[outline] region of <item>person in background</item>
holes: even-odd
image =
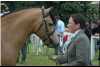
[[[91,38],[91,23],[87,22],[86,23],[86,27],[85,32],[87,35],[90,40]]]
[[[65,29],[65,27],[64,23],[60,18],[59,16],[55,16],[56,21],[55,32],[57,32],[58,42],[57,48],[58,52],[57,50],[58,53],[56,54],[62,54],[62,50],[61,52],[63,44],[63,37]]]
[[[97,22],[95,22],[95,25],[92,29],[92,35],[99,35],[100,33],[100,20],[97,20]],[[92,24],[94,24],[93,22]]]
[[[25,43],[21,49],[17,57],[17,64],[18,62],[22,63],[24,63],[26,61],[28,49],[27,48],[29,47],[27,47],[30,41],[30,40],[31,39],[27,38]],[[21,62],[20,61],[20,55],[21,57]]]

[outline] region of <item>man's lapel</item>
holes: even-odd
[[[69,43],[68,51],[72,50],[74,46],[79,44],[80,42],[80,38],[79,40],[80,36],[84,33],[83,32],[81,29],[73,40],[73,37],[72,40],[70,44]]]

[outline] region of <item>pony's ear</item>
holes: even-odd
[[[45,9],[44,5],[43,7],[42,5],[42,9]]]
[[[49,13],[53,8],[54,7],[50,7],[50,8],[45,9],[45,15],[48,15]]]

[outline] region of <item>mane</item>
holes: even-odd
[[[17,18],[19,18],[21,16],[25,17],[26,14],[29,14],[33,12],[34,13],[39,12],[40,8],[28,8],[30,9],[25,9],[18,11],[6,14],[2,16],[1,17],[1,21],[6,21],[4,20],[9,21],[10,19],[13,20],[11,19],[15,20],[13,19],[17,20]],[[8,22],[2,22],[0,22],[4,25]],[[8,23],[12,23],[12,21],[11,21]]]
[[[8,16],[20,13],[31,10],[37,10],[41,8],[28,8],[26,9],[19,10],[12,12],[10,12],[1,16],[2,17]]]

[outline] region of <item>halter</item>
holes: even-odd
[[[47,15],[44,14],[44,9],[43,8],[41,9],[42,13],[42,18],[43,16],[42,22],[36,32],[40,31],[41,27],[44,26],[45,26],[45,32],[47,37],[42,40],[45,41],[49,39],[50,43],[51,42],[53,41],[51,40],[50,36],[53,35],[54,31],[55,33],[55,29],[53,29],[53,30],[50,34],[47,26],[47,21],[45,19],[48,15],[49,17],[49,14]]]

